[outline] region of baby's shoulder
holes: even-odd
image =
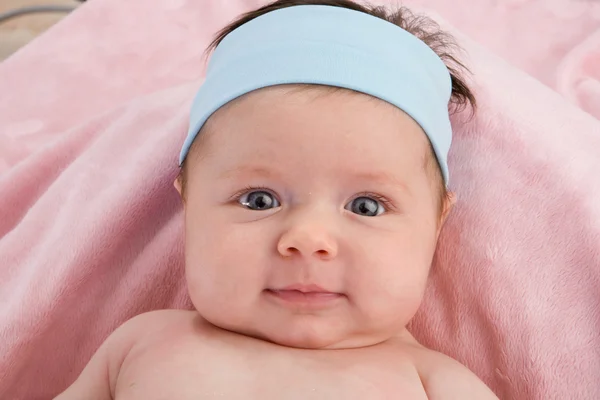
[[[133,332],[140,333],[140,331],[148,333],[154,333],[162,331],[166,329],[180,328],[193,325],[197,313],[187,310],[165,309],[146,312],[135,316],[130,319],[117,329],[131,333]]]
[[[157,310],[143,313],[133,317],[125,322],[115,330],[105,342],[110,359],[116,360],[119,365],[127,355],[136,347],[155,340],[166,337],[175,337],[179,333],[184,331],[193,329],[195,313],[191,311],[181,310]]]
[[[441,353],[426,348],[421,346],[415,346],[411,351],[413,355],[414,363],[424,388],[430,400],[443,399],[462,399],[467,398],[487,400],[497,399],[494,393],[472,372],[466,367],[455,360]]]

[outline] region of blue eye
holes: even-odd
[[[238,200],[240,204],[248,208],[248,209],[260,211],[269,209],[279,207],[280,205],[278,201],[271,193],[264,191],[253,191],[242,195]]]
[[[385,207],[378,201],[369,197],[361,196],[351,201],[345,208],[358,215],[371,217],[379,215],[385,212]]]

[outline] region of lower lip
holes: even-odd
[[[344,295],[338,293],[324,292],[303,292],[296,290],[265,290],[267,295],[289,305],[315,307],[317,308],[331,305],[340,299],[344,297]]]

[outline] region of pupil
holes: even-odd
[[[262,197],[258,197],[256,201],[256,205],[258,208],[262,208],[265,207],[266,203],[264,200],[264,196],[260,196]]]
[[[249,203],[253,204],[254,208],[259,209],[263,209],[268,208],[271,204],[272,202],[270,198],[266,193],[262,192],[259,192],[252,194],[252,201]]]
[[[369,198],[363,198],[356,199],[356,203],[354,207],[356,213],[368,216],[372,216],[376,215],[378,207],[377,202]]]

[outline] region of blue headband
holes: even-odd
[[[314,84],[340,87],[371,95],[394,105],[408,114],[419,124],[430,140],[440,165],[446,185],[449,177],[447,161],[452,135],[448,112],[448,103],[451,93],[451,78],[448,70],[440,58],[424,43],[408,32],[389,22],[362,12],[331,6],[292,6],[267,13],[244,24],[228,34],[216,48],[209,62],[205,81],[199,90],[192,105],[188,135],[180,153],[181,166],[196,136],[209,117],[223,105],[245,94],[258,89],[281,84]]]

